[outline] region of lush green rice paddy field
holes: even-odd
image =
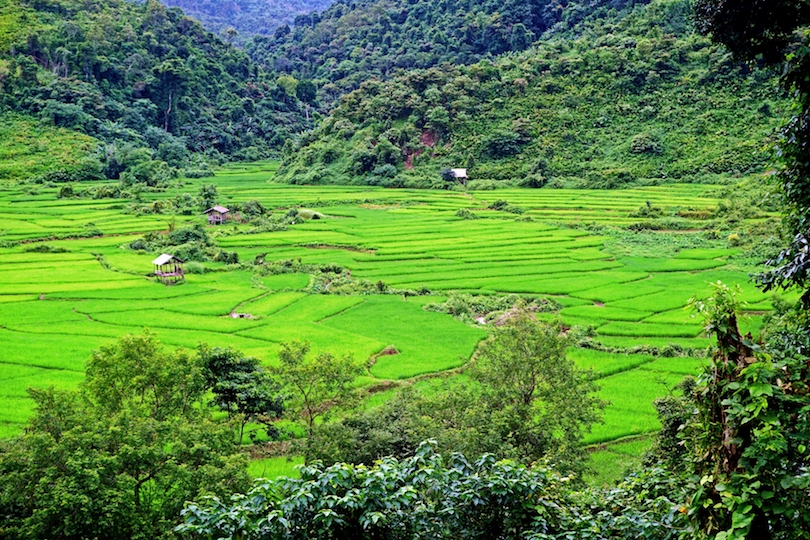
[[[505,190],[468,193],[325,186],[309,187],[272,184],[273,164],[259,164],[248,167],[233,167],[204,182],[217,184],[223,205],[254,199],[277,212],[296,206],[313,208],[328,216],[274,232],[247,234],[248,226],[223,225],[214,232],[218,246],[238,253],[244,262],[264,253],[267,261],[299,258],[306,263],[337,263],[351,270],[352,276],[404,289],[428,288],[433,295],[402,298],[398,295],[338,296],[311,293],[309,275],[291,274],[257,277],[247,270],[223,271],[222,264],[206,263],[209,273],[189,275],[184,285],[167,287],[150,280],[152,254],[134,252],[120,247],[147,232],[204,221],[202,216],[140,215],[125,213],[129,200],[57,199],[57,188],[18,186],[0,187],[0,243],[0,279],[0,437],[17,434],[32,411],[25,390],[30,386],[76,387],[83,377],[83,365],[92,350],[125,334],[150,329],[168,346],[192,348],[199,343],[235,347],[273,364],[281,341],[308,339],[314,348],[367,360],[392,344],[400,354],[377,357],[358,384],[369,387],[390,381],[405,385],[464,365],[488,330],[422,308],[454,290],[482,294],[513,293],[548,296],[564,306],[558,315],[569,325],[593,325],[599,342],[616,347],[677,345],[703,349],[709,343],[685,307],[690,297],[709,294],[711,282],[738,283],[755,311],[745,325],[756,331],[771,300],[748,282],[748,269],[735,262],[738,250],[728,247],[725,240],[706,240],[701,232],[643,233],[646,242],[667,239],[659,253],[636,250],[626,232],[618,242],[611,232],[639,220],[629,214],[648,202],[666,209],[707,210],[718,206],[717,186],[674,185],[613,191],[559,190]],[[604,422],[586,436],[587,443],[604,448],[592,454],[595,467],[605,474],[637,458],[658,426],[652,400],[671,391],[683,376],[697,373],[702,360],[572,349],[570,354],[582,367],[595,369],[607,407]],[[161,193],[143,195],[146,201],[197,191],[202,180]],[[290,470],[290,462],[279,460],[254,465],[257,474]],[[522,215],[485,209],[496,198],[526,209]],[[480,219],[460,219],[455,211],[469,208]],[[31,252],[44,244],[63,252]],[[252,319],[232,319],[233,311],[252,314]],[[90,231],[101,231],[101,237],[79,238]],[[590,230],[574,225],[591,224]]]

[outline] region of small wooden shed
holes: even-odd
[[[205,211],[208,217],[208,221],[209,225],[217,225],[225,223],[229,218],[229,214],[230,210],[225,207],[217,205]]]
[[[156,267],[154,273],[158,280],[167,285],[174,284],[184,280],[184,261],[173,255],[163,253],[151,263]]]
[[[463,185],[467,185],[468,174],[466,168],[456,168],[451,170],[453,173],[455,178],[459,180]]]

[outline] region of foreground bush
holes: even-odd
[[[607,492],[598,491],[567,495],[568,480],[545,468],[527,468],[510,461],[497,461],[490,455],[471,463],[458,453],[446,460],[434,452],[432,443],[423,443],[413,457],[399,461],[393,458],[385,458],[371,467],[338,464],[325,468],[318,464],[302,467],[302,479],[259,480],[251,491],[226,501],[211,496],[184,509],[185,523],[177,529],[194,537],[232,539],[324,539],[357,538],[380,539],[503,539],[624,538],[673,539],[683,532],[684,517],[668,497],[682,493],[658,470]]]

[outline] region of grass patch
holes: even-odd
[[[248,473],[255,478],[260,478],[275,479],[279,477],[300,478],[300,474],[296,467],[304,464],[304,458],[301,456],[280,456],[278,457],[266,458],[251,460],[248,466]]]

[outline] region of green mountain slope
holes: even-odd
[[[0,29],[6,30],[0,42],[0,108],[39,118],[53,125],[82,132],[106,142],[129,143],[158,150],[163,144],[166,161],[172,153],[199,152],[214,156],[257,157],[306,126],[297,99],[267,79],[242,51],[218,39],[180,11],[166,8],[155,0],[139,4],[125,1],[83,2],[76,0],[4,0],[0,8]]]
[[[704,181],[707,175],[738,175],[759,170],[767,163],[769,138],[781,121],[786,102],[776,95],[775,84],[763,72],[752,72],[692,30],[687,0],[657,0],[622,11],[598,11],[569,31],[553,33],[531,50],[468,66],[443,65],[425,70],[413,70],[388,80],[373,79],[343,98],[331,116],[294,148],[288,146],[279,178],[290,183],[345,183],[415,186],[442,184],[438,172],[444,167],[469,167],[471,179],[513,182],[530,186],[553,185],[616,187],[635,182]]]
[[[339,0],[323,13],[299,17],[293,29],[282,27],[271,37],[257,37],[245,47],[253,59],[268,68],[303,79],[315,79],[320,86],[329,83],[320,96],[328,102],[339,94],[356,88],[371,76],[385,77],[400,69],[425,68],[444,62],[467,64],[505,52],[524,50],[546,30],[563,19],[563,13],[573,13],[580,2],[558,2],[551,0]],[[623,4],[625,0],[618,0],[613,3]]]
[[[97,149],[98,141],[88,136],[66,129],[45,125],[31,118],[18,115],[5,113],[0,115],[0,181],[15,180],[41,175],[57,169],[80,169]]]
[[[188,15],[202,22],[206,28],[219,35],[230,36],[227,30],[232,28],[239,33],[233,37],[235,42],[241,42],[248,37],[258,34],[263,35],[273,34],[276,28],[285,24],[296,24],[297,17],[326,9],[333,2],[329,0],[163,0],[164,4],[171,7],[179,7]]]

